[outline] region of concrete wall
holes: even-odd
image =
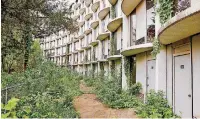
[[[142,89],[143,87],[142,92],[144,95],[146,91],[146,66],[147,68],[146,63],[146,53],[139,53],[141,54],[137,54],[136,57],[136,82],[140,82],[142,85]]]
[[[122,27],[119,27],[116,32],[117,32],[117,50],[120,50],[121,48],[121,47],[122,41],[121,43],[122,35],[121,37],[122,33]]]
[[[199,75],[200,71],[200,34],[195,36],[192,39],[192,54],[193,58],[192,56],[193,66],[193,105],[194,103],[193,107],[194,115],[196,117],[200,117],[200,73]]]
[[[117,60],[115,62],[115,68],[117,75],[119,75],[121,66],[121,59]]]
[[[173,73],[172,61],[173,63],[172,58],[173,58],[172,51],[172,46],[171,45],[167,45],[169,46],[165,46],[167,47],[167,52],[166,50],[167,54],[167,75],[166,73],[167,77],[166,81],[167,79],[166,86],[167,84],[166,96],[170,106],[172,106],[173,98],[172,100],[173,95],[172,97],[173,94],[172,91],[173,85],[172,84],[173,80],[172,82],[173,78],[173,74],[172,71]]]
[[[160,90],[164,90],[162,91],[166,92],[166,62],[167,64],[166,59],[166,46],[162,46],[160,50],[160,53],[157,55],[156,60],[157,58],[156,63],[156,85],[155,89],[156,91]]]

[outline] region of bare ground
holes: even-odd
[[[85,94],[82,95],[75,98],[73,102],[75,108],[77,112],[79,112],[81,118],[137,118],[137,117],[133,109],[115,109],[109,108],[109,107],[105,105],[99,100],[98,99],[95,94],[87,94],[92,92],[92,87],[88,87],[83,83],[85,82],[81,82],[80,86],[80,90],[84,92]]]

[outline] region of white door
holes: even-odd
[[[190,54],[185,55],[177,56],[176,56],[174,60],[175,67],[174,68],[174,84],[175,82],[174,94],[175,98],[174,96],[175,106],[174,104],[175,113],[183,118],[191,118],[192,116],[192,95],[191,78],[191,69]]]
[[[156,60],[148,60],[147,63],[147,93],[150,91],[148,90],[155,89],[155,74],[156,68],[155,70],[156,66]]]

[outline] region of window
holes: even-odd
[[[131,13],[130,18],[130,46],[131,46],[135,45],[136,37],[136,10],[135,10]]]

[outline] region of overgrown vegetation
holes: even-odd
[[[176,118],[179,116],[174,115],[172,111],[172,109],[168,104],[167,100],[164,97],[164,92],[160,91],[157,92],[157,93],[153,90],[151,90],[149,94],[147,96],[146,103],[141,105],[139,106],[141,107],[137,107],[137,113],[139,117],[144,118],[170,118],[174,117],[172,118]]]
[[[168,18],[171,18],[173,12],[174,4],[174,0],[158,0],[159,4],[159,8],[157,10],[158,15],[159,13],[160,22],[162,25],[166,22],[168,22],[166,21],[170,19]]]
[[[145,118],[167,118],[178,117],[173,114],[171,107],[168,104],[167,100],[164,97],[164,93],[160,91],[156,92],[152,90],[147,96],[146,101],[144,104],[143,100],[144,99],[139,97],[141,93],[142,87],[141,83],[136,83],[130,86],[130,88],[126,91],[122,90],[118,83],[116,78],[112,78],[104,77],[103,79],[96,77],[95,79],[91,78],[84,78],[84,80],[88,86],[92,86],[95,87],[95,91],[94,91],[99,99],[105,104],[113,108],[134,108],[138,117]]]
[[[8,116],[4,115],[6,117],[10,117],[27,118],[25,117],[34,118],[58,118],[62,117],[69,118],[74,118],[79,116],[74,109],[72,102],[73,98],[81,93],[79,90],[79,83],[81,76],[65,68],[57,67],[54,63],[42,61],[40,64],[33,68],[28,69],[22,73],[18,73],[16,72],[11,74],[3,73],[2,76],[2,85],[4,89],[2,91],[2,101],[6,106],[10,103],[6,104],[5,86],[13,88],[8,89],[8,99],[15,97],[15,98],[19,99],[16,106],[12,112],[12,116],[10,111],[5,108],[2,108],[2,112]]]

